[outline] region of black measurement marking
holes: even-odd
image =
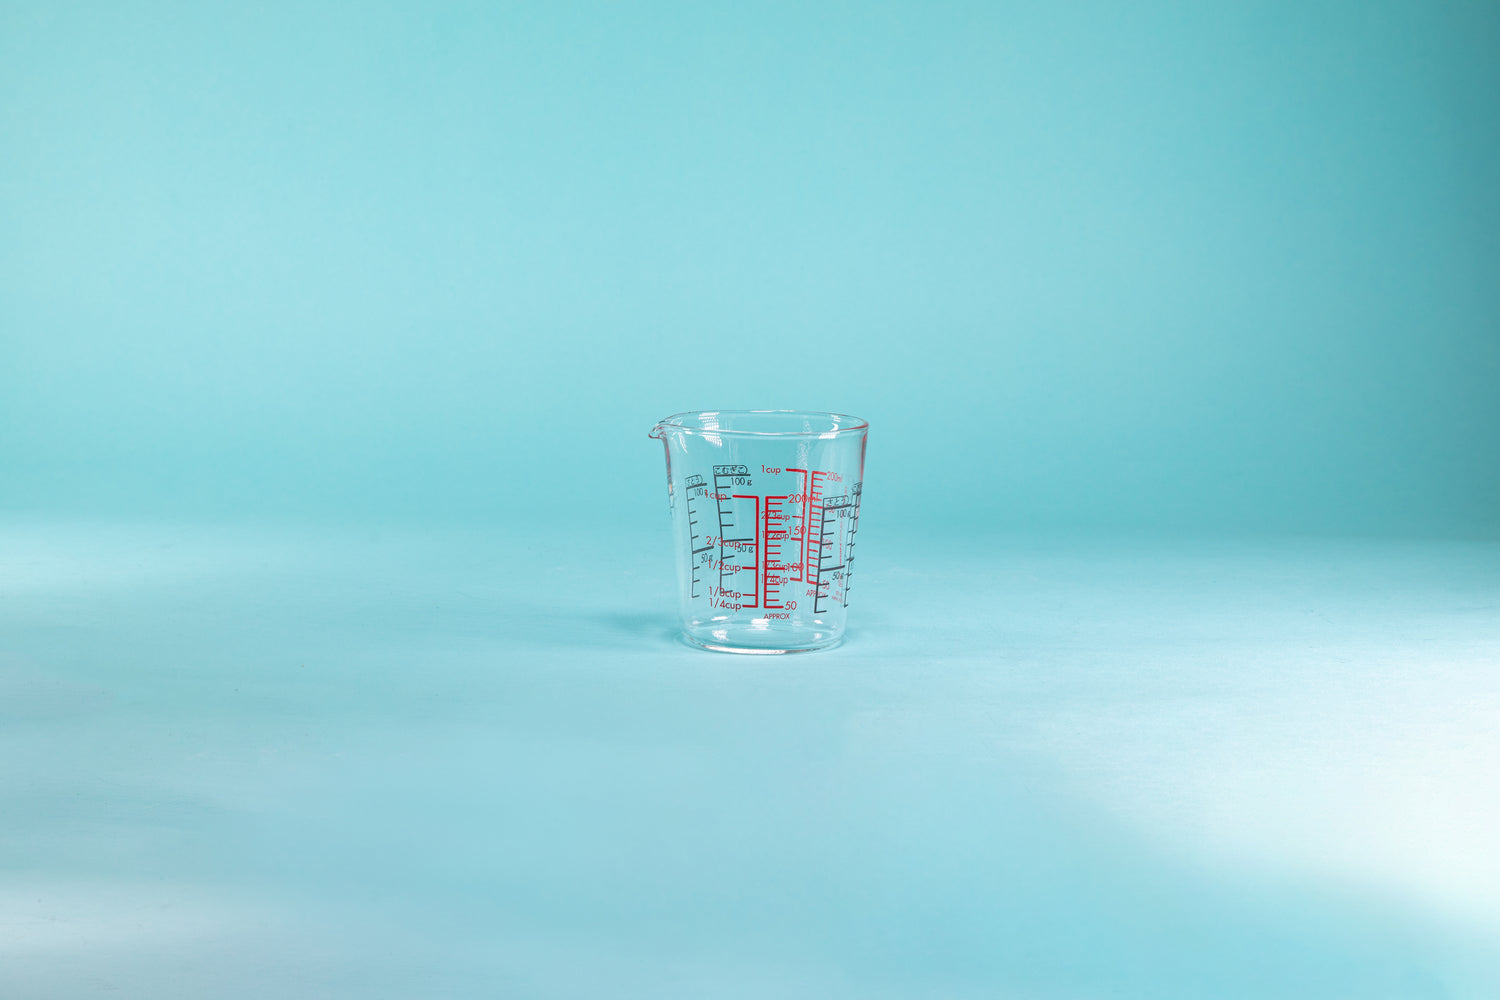
[[[702,476],[695,475],[685,479],[685,501],[690,529],[690,551],[691,597],[695,599],[699,597],[699,554],[710,549],[711,545],[698,546],[698,533],[692,528],[698,523],[693,506],[694,492],[701,490],[706,493],[705,481]]]
[[[721,593],[725,586],[724,580],[726,567],[725,560],[725,540],[727,529],[733,526],[733,503],[729,501],[729,510],[724,509],[728,497],[720,483],[720,479],[725,473],[720,470],[737,468],[732,466],[714,466],[714,489],[718,515],[719,579],[718,586]]]
[[[826,611],[825,602],[837,599],[846,607],[853,554],[853,532],[860,498],[857,485],[850,494],[821,498],[817,540],[811,544],[813,563],[811,577],[814,614]],[[843,559],[835,565],[824,564],[832,548]],[[834,593],[835,582],[839,587],[838,594]]]
[[[828,583],[824,578],[824,572],[832,572],[842,567],[824,567],[823,561],[829,546],[829,535],[837,533],[828,531],[829,521],[837,519],[838,501],[843,498],[822,498],[818,540],[811,548],[816,550],[813,554],[813,614],[820,614],[824,612],[823,602],[829,598]]]
[[[737,578],[740,573],[748,571],[754,584],[750,589],[741,584],[738,588],[746,598],[742,607],[756,607],[760,604],[758,531],[760,496],[731,495],[730,490],[748,485],[748,468],[744,465],[715,465],[714,469],[713,486],[719,525],[717,543],[719,550],[719,592],[727,591],[726,576]],[[731,530],[746,527],[737,523],[735,501],[737,500],[753,500],[755,507],[749,526],[752,532],[751,536],[735,537],[730,534]],[[743,562],[746,545],[755,553],[758,560],[747,565]],[[732,549],[733,563],[726,558],[726,548]]]
[[[857,533],[861,498],[862,498],[862,480],[852,486],[851,491],[853,498],[853,511],[849,519],[849,533],[845,556],[846,571],[844,575],[843,586],[843,604],[847,608],[849,591],[852,577],[852,568],[854,560],[855,537]]]

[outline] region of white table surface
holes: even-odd
[[[1500,997],[1500,544],[1286,540],[1036,540],[862,536],[848,644],[828,653],[772,658],[711,655],[674,643],[668,534],[570,530],[543,537],[465,530],[60,522],[13,517],[0,523],[0,997],[557,997]]]

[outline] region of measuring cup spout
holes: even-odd
[[[664,440],[664,435],[663,424],[657,422],[648,433],[649,438],[657,440]]]

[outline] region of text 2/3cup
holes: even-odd
[[[662,419],[649,434],[665,445],[684,639],[709,650],[745,653],[783,653],[826,649],[843,640],[859,520],[868,422],[845,414],[796,411],[722,411],[690,411]]]

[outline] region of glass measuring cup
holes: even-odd
[[[825,649],[843,639],[861,496],[868,422],[852,416],[822,411],[690,411],[662,419],[649,433],[665,446],[684,639],[695,646],[716,651],[772,654]]]

